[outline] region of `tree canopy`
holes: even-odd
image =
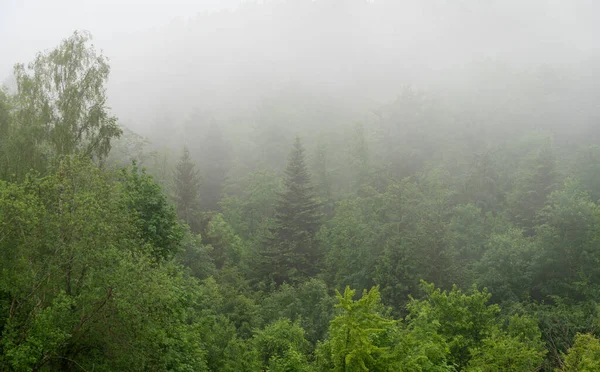
[[[108,59],[94,50],[89,33],[76,32],[54,49],[38,54],[32,63],[15,65],[15,89],[0,89],[0,371],[341,371],[471,372],[496,371],[600,371],[600,171],[597,138],[572,137],[567,141],[539,121],[525,126],[515,113],[500,115],[496,107],[460,109],[404,88],[395,100],[368,111],[363,104],[350,111],[288,91],[239,117],[190,108],[192,115],[161,115],[156,118],[174,125],[153,141],[124,127],[107,107]],[[486,118],[493,124],[478,132],[469,124]]]

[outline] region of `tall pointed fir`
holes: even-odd
[[[184,220],[190,227],[192,231],[197,232],[199,225],[199,189],[200,181],[196,167],[192,161],[187,146],[184,146],[183,152],[175,168],[173,184],[176,207],[177,212],[180,218]]]
[[[266,279],[279,285],[285,282],[295,282],[312,276],[317,273],[321,254],[315,239],[315,235],[321,225],[321,207],[315,196],[315,192],[311,184],[310,175],[306,166],[304,150],[299,137],[297,137],[290,153],[287,166],[285,171],[284,190],[280,195],[276,208],[275,221],[268,234],[259,253],[259,259],[257,271],[261,278]]]

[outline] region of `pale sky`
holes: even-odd
[[[448,97],[460,94],[480,96],[479,89],[506,91],[509,82],[518,87],[523,76],[530,77],[542,70],[575,82],[572,87],[596,86],[600,56],[600,2],[596,0],[342,0],[290,0],[287,6],[270,5],[241,8],[235,12],[196,17],[200,14],[234,9],[242,2],[268,3],[260,0],[0,0],[0,84],[8,78],[15,63],[32,61],[36,53],[56,47],[76,30],[90,30],[95,45],[109,60],[111,72],[107,87],[110,105],[116,115],[133,129],[139,129],[166,113],[177,113],[182,121],[194,107],[230,113],[241,107],[254,107],[282,87],[298,84],[308,91],[336,97],[347,104],[391,101],[403,86],[443,92]]]
[[[0,0],[0,83],[12,70],[12,66],[17,62],[29,62],[37,52],[56,46],[76,29],[88,30],[93,34],[95,44],[102,48],[104,43],[129,33],[139,31],[168,23],[175,18],[186,18],[195,16],[199,12],[208,12],[234,8],[241,0],[73,0]]]

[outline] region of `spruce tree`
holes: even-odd
[[[320,255],[315,239],[315,235],[321,224],[320,205],[316,198],[314,190],[311,184],[310,177],[305,160],[304,150],[299,137],[297,137],[289,157],[285,172],[284,191],[280,194],[276,209],[274,225],[269,230],[269,236],[265,240],[260,254],[259,273],[263,278],[267,277],[278,285],[284,282],[297,281],[316,274]]]
[[[198,227],[199,201],[199,185],[200,181],[197,170],[194,163],[192,162],[188,148],[184,146],[183,152],[175,168],[173,185],[176,204],[176,209],[179,216],[196,232]]]
[[[350,191],[356,191],[370,182],[369,151],[367,140],[365,136],[365,130],[363,125],[359,124],[355,127],[350,149],[349,157],[350,155],[351,178],[349,181]]]
[[[196,157],[199,171],[202,179],[200,186],[202,197],[200,201],[200,206],[203,211],[216,211],[220,210],[220,203],[227,177],[230,161],[230,157],[229,148],[224,138],[220,127],[212,118],[203,129],[203,135],[200,140],[199,153]]]

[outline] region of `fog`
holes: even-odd
[[[0,195],[0,371],[419,371],[600,371],[600,80],[600,1],[591,0],[0,0]]]
[[[215,0],[162,2],[157,0],[147,1],[3,0],[0,10],[2,57],[0,61],[0,72],[8,75],[13,63],[30,61],[38,51],[53,47],[77,29],[90,30],[95,44],[110,59],[111,75],[108,87],[109,103],[122,123],[140,134],[153,136],[181,125],[195,112],[208,113],[214,120],[225,122],[244,116],[236,125],[253,120],[246,115],[275,100],[287,99],[293,106],[315,111],[315,103],[353,118],[352,122],[370,120],[369,113],[394,100],[406,90],[421,92],[445,104],[477,110],[490,106],[517,105],[524,111],[534,110],[555,120],[569,111],[569,119],[552,125],[572,125],[575,119],[586,129],[598,115],[595,100],[599,55],[599,6],[591,0],[470,1],[304,0],[246,2]]]

